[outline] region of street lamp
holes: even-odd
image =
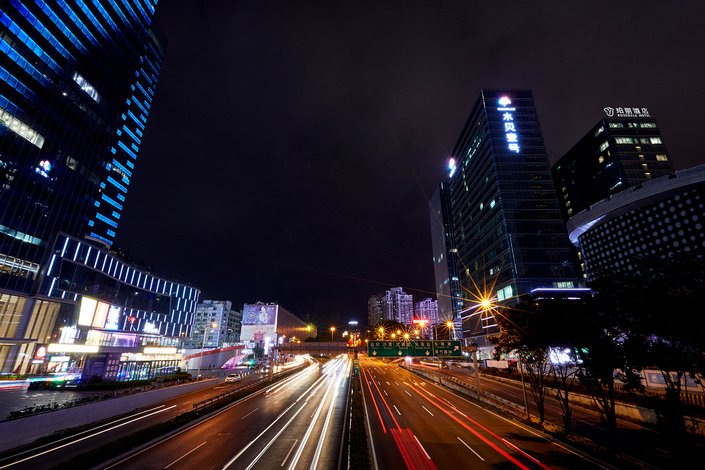
[[[384,335],[384,331],[385,331],[383,327],[379,327],[378,330],[378,334],[380,339],[383,339]]]
[[[331,342],[335,341],[334,340],[334,332],[336,331],[336,327],[335,326],[331,326],[330,328],[331,334]]]
[[[196,379],[198,380],[200,376],[201,366],[202,366],[203,352],[204,347],[205,349],[205,344],[208,331],[209,328],[214,329],[218,328],[218,324],[214,321],[212,323],[204,328],[204,333],[201,351],[199,361],[199,365]]]

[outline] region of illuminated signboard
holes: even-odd
[[[520,151],[518,130],[516,129],[514,114],[516,110],[516,107],[512,106],[512,100],[507,96],[502,96],[498,101],[499,106],[497,110],[502,113],[502,119],[505,136],[509,151],[519,153]]]
[[[121,312],[121,308],[117,306],[111,305],[107,315],[107,318],[103,329],[112,330],[117,330],[119,326],[120,316]]]
[[[647,108],[631,107],[605,107],[603,109],[607,117],[630,118],[641,118],[650,117],[650,114]]]
[[[449,177],[452,177],[454,174],[457,168],[456,160],[454,158],[450,158],[448,162]]]

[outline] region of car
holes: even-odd
[[[225,382],[237,382],[241,380],[241,378],[239,374],[230,374],[225,378]]]

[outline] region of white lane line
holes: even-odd
[[[484,462],[486,460],[483,458],[473,449],[459,437],[456,436],[459,441],[463,444],[478,457],[478,458]]]
[[[158,410],[148,414],[132,419],[121,424],[110,427],[98,432],[93,433],[79,439],[74,440],[62,445],[54,447],[40,453],[34,454],[25,458],[0,467],[0,469],[7,468],[26,461],[57,450],[101,434],[126,425],[144,418],[175,408],[178,405],[172,405],[172,406]]]
[[[432,460],[431,459],[429,455],[426,451],[425,449],[418,439],[416,435],[414,435],[414,438],[419,446],[421,448],[425,455],[428,460]]]
[[[434,416],[432,412],[428,410],[425,406],[422,405],[422,408],[426,411],[432,416]]]
[[[271,428],[293,408],[297,405],[299,401],[311,391],[315,387],[324,380],[324,377],[319,377],[304,393],[299,396],[299,398],[290,405],[266,428],[254,439],[248,444],[235,456],[223,466],[223,470],[225,470],[229,467],[256,442]],[[303,409],[303,405],[296,413],[295,416]]]
[[[255,408],[255,409],[245,415],[241,418],[240,419],[242,420],[249,416],[258,410],[260,408]]]
[[[404,390],[405,392],[405,394],[406,392],[408,396],[409,394],[410,398],[412,396],[408,391]]]
[[[169,468],[173,465],[181,460],[187,456],[201,447],[206,444],[206,440],[204,442],[172,462],[163,468]]]
[[[383,390],[383,394],[384,392],[385,396],[388,396],[387,392],[385,391],[387,390]]]
[[[393,405],[394,408],[398,414],[399,415],[401,416],[401,414],[395,405]]]
[[[391,386],[390,382],[387,381],[386,384]]]
[[[286,456],[282,462],[280,466],[281,467],[283,467],[288,459],[291,453],[294,449],[299,440],[297,439],[296,439]]]

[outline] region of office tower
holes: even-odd
[[[450,211],[449,187],[447,182],[441,182],[431,199],[429,206],[430,210],[431,232],[433,252],[433,260],[439,320],[443,322],[452,321],[456,325],[453,329],[456,339],[460,338],[462,330],[462,319],[460,313],[463,308],[463,297],[459,269],[459,261],[453,239],[454,235],[453,223]]]
[[[413,295],[405,293],[402,287],[396,287],[388,290],[383,294],[383,308],[385,312],[385,318],[396,321],[405,325],[411,325],[411,321],[413,316]]]
[[[548,159],[531,90],[483,90],[475,104],[456,144],[449,165],[449,202],[454,234],[452,247],[461,269],[460,275],[466,301],[463,313],[463,339],[487,346],[487,336],[498,332],[492,312],[480,307],[480,299],[491,298],[500,303],[513,304],[519,296],[538,288],[570,288],[578,286],[567,235],[559,211]]]
[[[552,169],[553,176],[559,199],[559,204],[564,221],[594,204],[614,194],[661,176],[671,174],[675,171],[656,121],[651,117],[648,109],[640,107],[606,107],[604,117],[564,155],[555,164]]]
[[[130,328],[145,327],[144,334],[190,335],[190,319],[199,291],[192,289],[188,308],[183,302],[162,316],[161,307],[127,316],[122,296],[133,287],[145,295],[182,297],[183,291],[164,293],[142,283],[148,271],[127,263],[108,252],[114,240],[144,134],[167,43],[153,21],[156,0],[118,0],[107,2],[25,2],[10,0],[3,3],[0,12],[0,254],[0,336],[7,339],[0,348],[0,369],[26,371],[24,364],[16,367],[17,357],[31,355],[36,346],[51,339],[54,322],[64,323],[77,316],[83,293],[104,292],[101,301],[122,306],[120,322],[131,318]],[[108,267],[101,260],[111,260],[123,270],[117,273],[122,290],[107,296],[109,280],[101,278]],[[106,284],[87,287],[91,269]],[[82,278],[73,282],[65,273],[70,269]],[[158,283],[180,289],[181,283]],[[101,309],[91,324],[102,321]],[[75,270],[68,267],[71,263],[81,264]],[[85,335],[75,339],[85,341]]]

